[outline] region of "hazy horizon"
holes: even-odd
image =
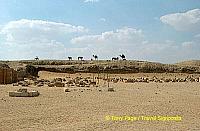
[[[152,62],[166,64],[174,64],[182,62],[195,61],[200,61],[199,59],[191,59],[179,61],[172,63],[168,63],[157,61],[150,61],[144,60],[140,59],[142,60],[136,59],[128,59],[125,61],[143,61]],[[17,61],[15,62],[22,61],[36,61],[33,59],[12,59],[8,60],[0,60],[0,62],[4,62],[8,61],[10,62],[14,62]],[[68,61],[68,59],[39,59],[39,61]],[[106,61],[108,60],[113,61],[110,59],[102,59],[96,60],[92,59],[95,61]],[[82,59],[85,61],[91,61],[91,59]],[[74,59],[72,60],[74,61],[78,61],[78,59],[76,58]],[[121,60],[120,58],[119,61]]]

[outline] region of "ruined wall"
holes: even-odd
[[[17,82],[17,73],[14,69],[10,68],[0,68],[0,84],[9,84]]]

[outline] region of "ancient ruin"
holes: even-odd
[[[25,88],[21,88],[16,91],[9,92],[9,96],[12,97],[36,97],[40,95],[41,94],[37,91],[27,91],[27,89]]]

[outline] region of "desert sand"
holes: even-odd
[[[9,97],[8,92],[21,88],[20,86],[6,85],[0,85],[0,130],[4,131],[15,130],[21,131],[24,130],[65,130],[74,131],[78,130],[83,131],[103,130],[108,131],[113,130],[126,131],[130,130],[135,131],[183,131],[189,130],[192,131],[196,131],[200,130],[200,82],[178,82],[158,83],[154,82],[146,83],[139,83],[141,82],[131,83],[118,82],[116,83],[110,82],[109,86],[114,88],[115,92],[108,92],[108,83],[102,80],[100,80],[99,86],[81,87],[61,87],[51,87],[45,86],[39,87],[31,85],[26,89],[31,90],[37,90],[40,92],[40,96],[36,97]],[[93,77],[93,74],[79,73],[74,74],[60,73],[54,73],[42,71],[39,74],[39,79],[47,79],[51,80],[56,77],[60,77],[70,79],[77,77]],[[158,74],[136,73],[134,74],[113,74],[109,76],[112,78],[116,78],[121,77],[125,78],[140,77],[149,77],[157,76],[158,78],[163,76],[171,78],[178,77],[185,77],[189,74],[170,74],[162,73]],[[125,116],[130,117],[137,116],[135,117],[166,116],[180,116],[181,120],[177,121],[173,120],[164,121],[158,120],[143,120],[141,119],[133,121],[125,119],[118,119],[118,117],[125,117]],[[69,88],[71,92],[64,92],[64,88]],[[195,77],[200,77],[196,73]],[[98,77],[96,73],[94,77]]]

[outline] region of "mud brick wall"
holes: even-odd
[[[17,72],[11,68],[0,68],[0,84],[9,84],[17,82]]]

